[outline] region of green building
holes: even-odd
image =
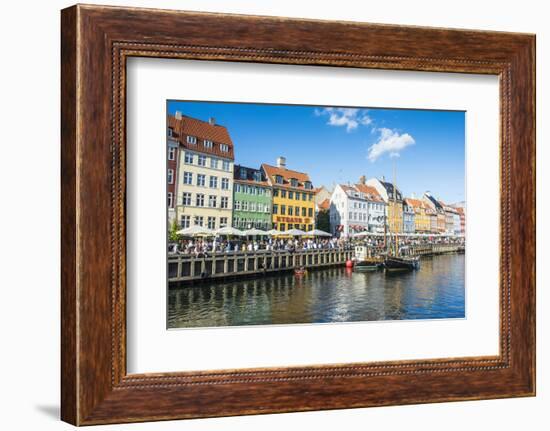
[[[272,191],[262,170],[235,165],[234,170],[233,205],[233,227],[241,229],[245,229],[256,228],[264,230],[270,230],[272,225],[271,223]]]

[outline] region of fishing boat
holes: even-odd
[[[384,261],[382,258],[369,256],[367,251],[367,247],[363,246],[356,246],[354,251],[355,251],[354,263],[353,265],[354,271],[361,272],[374,271],[379,270],[382,266]]]

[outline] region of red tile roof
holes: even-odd
[[[322,210],[326,210],[330,209],[330,199],[325,199],[317,206]]]
[[[167,117],[168,127],[173,129],[173,138],[177,139],[183,147],[198,152],[217,156],[234,160],[234,146],[226,127],[214,124],[186,116],[182,116],[181,121],[173,116],[169,115]],[[197,144],[187,144],[187,136],[193,136],[197,138]],[[204,147],[203,140],[209,140],[213,142],[213,148],[208,148]],[[221,151],[220,144],[225,144],[229,147],[227,152]]]
[[[304,185],[306,181],[307,182],[311,182],[308,174],[283,168],[273,166],[265,164],[260,165],[263,169],[270,182],[273,186],[286,188],[295,189],[305,190],[311,192],[315,191],[312,189],[306,189]],[[279,174],[283,179],[283,184],[277,184],[275,177]],[[299,182],[297,187],[292,187],[290,181],[291,179],[295,179]]]
[[[359,192],[364,193],[367,197],[368,200],[378,202],[383,202],[382,198],[376,189],[372,186],[371,186],[364,184],[356,184],[355,187]]]
[[[425,208],[426,206],[426,205],[422,200],[413,198],[405,198],[405,202],[410,206],[414,208]]]

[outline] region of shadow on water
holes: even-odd
[[[296,277],[292,272],[260,278],[169,289],[168,306],[168,327],[173,328],[307,323],[347,322],[414,319],[465,318],[464,254],[450,254],[423,258],[419,271],[382,271],[359,273],[340,267],[310,271],[305,277]]]

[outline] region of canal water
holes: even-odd
[[[448,254],[421,258],[421,269],[409,272],[389,272],[381,270],[376,272],[358,273],[342,267],[310,271],[304,278],[297,278],[291,272],[268,277],[199,285],[192,287],[170,288],[168,295],[168,328],[177,328],[280,324],[375,321],[384,320],[459,318],[465,317],[465,260],[463,254]]]

